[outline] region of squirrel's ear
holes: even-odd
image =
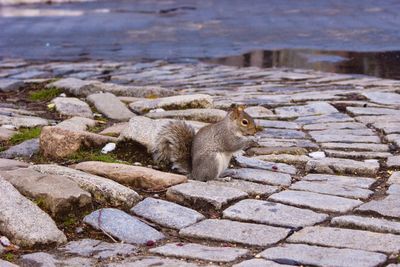
[[[229,112],[229,115],[231,119],[236,119],[240,117],[240,114],[244,111],[244,107],[245,106],[241,105],[232,104]]]

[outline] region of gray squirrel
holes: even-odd
[[[243,106],[235,106],[229,111],[224,119],[216,123],[205,126],[199,130],[196,134],[194,129],[183,121],[179,121],[171,122],[162,127],[157,136],[155,145],[152,151],[154,160],[159,163],[172,163],[172,168],[181,173],[188,174],[190,179],[202,181],[206,181],[218,178],[221,174],[228,166],[233,154],[238,151],[254,144],[254,139],[250,137],[257,132],[256,125],[252,117],[244,111]]]

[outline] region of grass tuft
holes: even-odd
[[[46,88],[39,90],[30,92],[29,95],[29,99],[32,101],[49,101],[58,96],[62,93],[62,90],[58,88],[53,87],[51,88]]]
[[[97,151],[79,151],[69,156],[68,159],[74,161],[74,162],[91,161],[98,161],[110,163],[127,163],[125,162],[117,159],[116,155],[110,153],[106,154],[102,154],[101,152]]]
[[[14,254],[13,254],[10,252],[6,253],[2,256],[3,259],[7,261],[12,262],[16,259],[15,258]]]
[[[18,133],[14,134],[9,140],[12,145],[15,145],[23,142],[24,141],[39,137],[41,132],[41,128],[40,127],[36,127],[34,128],[21,128]]]

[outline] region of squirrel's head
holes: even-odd
[[[257,131],[256,125],[253,118],[248,114],[244,111],[244,107],[242,106],[233,106],[229,112],[228,115],[229,119],[235,122],[237,127],[242,134],[245,135],[254,135]]]

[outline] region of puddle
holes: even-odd
[[[306,50],[298,49],[285,49],[283,50],[260,50],[247,53],[237,56],[231,56],[205,60],[208,62],[232,66],[245,67],[255,66],[264,68],[279,67],[285,67],[305,69],[312,69],[320,71],[329,72],[353,74],[363,74],[373,76],[400,80],[400,51],[380,52],[359,52],[337,51]]]

